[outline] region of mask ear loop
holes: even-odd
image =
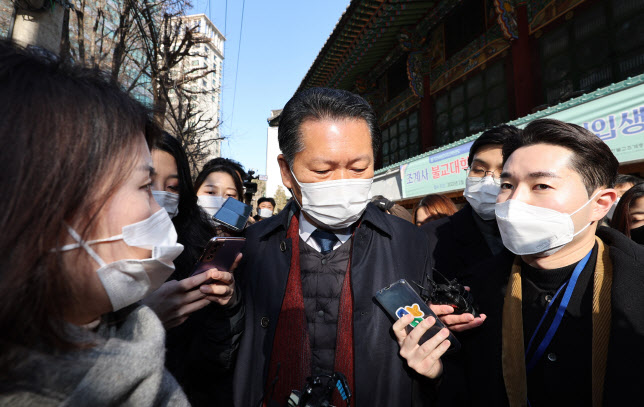
[[[586,203],[569,215],[570,217],[582,209],[592,201],[596,196],[600,194],[603,190],[600,190],[589,199]],[[573,238],[579,234],[589,227],[593,222],[589,222],[591,223],[586,224],[583,228],[573,234]]]
[[[602,190],[601,190],[596,193],[583,205],[573,212],[568,215],[572,216],[573,215],[582,209],[587,205],[598,195],[602,192],[604,191]]]
[[[290,192],[294,200],[300,209],[301,210],[303,210],[303,207],[297,199],[295,194],[294,193],[293,188],[289,188],[289,192]],[[299,181],[295,176],[292,170],[292,169],[289,168],[289,170],[293,178],[300,188],[301,190],[301,185]]]
[[[60,248],[60,251],[66,251],[81,247],[83,247],[88,254],[93,258],[100,267],[106,266],[106,264],[100,257],[81,237],[70,225],[66,225],[69,234],[79,243],[66,245]]]

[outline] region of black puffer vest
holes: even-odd
[[[305,312],[311,347],[312,362],[311,371],[314,376],[333,373],[339,307],[345,274],[347,270],[351,246],[351,239],[348,240],[337,249],[324,255],[312,248],[300,238],[300,263]]]

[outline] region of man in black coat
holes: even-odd
[[[392,322],[374,300],[376,291],[400,279],[419,284],[424,276],[431,276],[431,266],[426,235],[409,222],[384,213],[369,202],[374,168],[374,153],[379,149],[380,137],[375,114],[364,99],[345,91],[314,88],[296,94],[286,105],[281,116],[279,132],[280,149],[284,153],[278,157],[284,185],[292,191],[295,200],[277,215],[248,228],[245,235],[247,240],[242,261],[236,275],[246,309],[245,326],[238,354],[234,380],[235,406],[284,405],[292,390],[303,391],[308,376],[319,377],[322,384],[313,387],[313,396],[324,397],[328,376],[338,372],[345,376],[352,395],[351,406],[401,406],[424,405],[432,383],[417,381],[422,377],[412,371],[398,355],[398,346],[391,332]],[[335,405],[344,405],[333,381],[329,397]],[[434,349],[441,355],[448,343]]]
[[[504,250],[495,217],[494,208],[499,189],[503,161],[502,148],[506,140],[516,137],[520,131],[516,126],[501,125],[484,132],[471,146],[468,158],[468,173],[464,195],[468,203],[454,215],[429,222],[421,227],[427,234],[430,240],[430,247],[435,269],[448,279],[457,278],[461,284],[468,285],[472,276],[465,273],[469,270],[475,272],[474,266]],[[440,278],[436,277],[439,282],[443,282]]]
[[[463,358],[466,362],[461,382],[460,403],[470,405],[518,406],[595,405],[621,405],[639,401],[642,381],[636,367],[644,365],[644,319],[641,312],[644,308],[644,248],[614,230],[596,227],[617,197],[613,188],[619,164],[606,144],[583,127],[542,118],[530,123],[516,140],[505,144],[503,150],[504,162],[500,193],[497,200],[496,217],[504,244],[514,255],[504,252],[478,266],[471,284],[471,291],[488,317],[482,325],[461,336]],[[406,347],[413,347],[415,341],[393,326]],[[409,354],[407,358],[410,362],[419,355]]]

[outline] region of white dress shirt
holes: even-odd
[[[311,235],[317,228],[317,227],[312,224],[304,217],[302,212],[300,212],[299,217],[299,235],[304,242],[317,251],[321,253],[321,249],[317,242]],[[340,240],[334,244],[333,250],[337,249],[351,237],[351,227],[346,228],[332,231],[336,236]]]

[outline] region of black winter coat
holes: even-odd
[[[351,280],[354,299],[353,319],[354,327],[354,357],[355,389],[351,389],[357,406],[400,406],[425,405],[426,394],[419,395],[418,390],[422,388],[424,394],[430,386],[421,386],[414,379],[419,378],[399,355],[399,348],[392,331],[392,322],[373,299],[375,292],[399,279],[420,282],[425,272],[431,274],[431,266],[426,235],[411,223],[384,213],[372,204],[368,204],[359,228],[354,232],[351,271]],[[234,398],[236,407],[257,406],[262,399],[267,377],[274,337],[290,266],[292,242],[286,236],[288,225],[296,207],[292,203],[277,215],[249,227],[246,231],[247,242],[244,251],[244,257],[236,275],[243,297],[246,311],[245,324],[234,374]]]
[[[467,203],[462,209],[450,216],[426,223],[421,228],[428,236],[430,244],[430,251],[436,270],[449,279],[457,278],[461,284],[468,285],[476,268],[472,267],[494,256],[473,217],[475,215],[471,206]],[[445,282],[438,279],[438,283]]]
[[[644,288],[644,246],[635,243],[616,230],[600,226],[596,235],[608,246],[613,268],[613,281],[611,293],[611,323],[603,406],[642,405],[641,390],[644,380],[641,368],[644,364]],[[452,394],[452,405],[493,406],[504,406],[508,404],[502,372],[501,347],[502,314],[504,298],[514,256],[505,252],[482,264],[472,285],[471,289],[487,319],[481,327],[466,332],[459,337],[462,344],[461,355],[466,359],[465,376],[458,380],[462,384],[460,394]],[[579,366],[568,366],[564,354],[555,361],[562,370],[574,375]],[[592,295],[592,278],[588,286],[586,295]],[[559,330],[556,335],[574,335],[574,333]],[[569,389],[574,392],[590,390],[592,384],[583,389]],[[554,399],[549,405],[562,405],[561,400]],[[445,370],[445,377],[453,373]]]

